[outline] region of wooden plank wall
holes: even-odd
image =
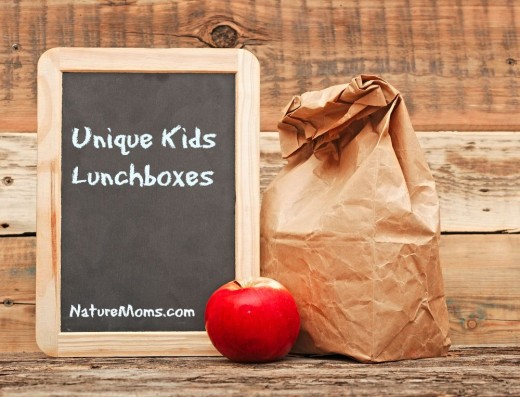
[[[0,48],[0,234],[0,317],[0,351],[35,351],[34,316],[36,153],[36,66],[38,58],[45,50],[56,46],[131,47],[241,47],[252,51],[260,60],[262,91],[261,122],[263,131],[274,131],[282,109],[292,96],[307,91],[347,82],[357,73],[376,73],[387,79],[403,93],[419,137],[436,180],[441,201],[441,256],[451,323],[452,338],[455,344],[520,343],[520,152],[520,25],[520,4],[513,0],[481,1],[444,0],[426,1],[393,0],[341,1],[331,0],[267,1],[195,0],[82,0],[7,0],[0,3],[0,26],[2,41]],[[261,139],[261,176],[263,189],[283,166],[276,134],[264,132]]]
[[[441,199],[441,215],[444,234],[441,240],[441,263],[443,267],[453,342],[461,344],[520,343],[520,234],[513,233],[520,226],[520,168],[512,166],[520,163],[520,147],[514,148],[512,138],[520,139],[520,133],[508,133],[503,141],[494,139],[495,134],[457,133],[418,133],[436,179]],[[0,351],[33,351],[37,348],[34,341],[34,316],[35,237],[0,237],[0,302],[5,302],[0,308]],[[0,185],[1,202],[8,204],[0,206],[0,222],[10,226],[0,230],[5,235],[34,233],[35,225],[36,150],[34,133],[0,133],[0,180],[7,178],[12,182]],[[264,132],[261,137],[261,191],[267,186],[285,163],[281,158],[277,134]],[[467,230],[473,227],[488,231],[484,234],[453,233],[456,230]],[[469,144],[479,141],[478,149],[464,150]],[[491,212],[501,215],[496,219],[486,217]],[[462,158],[455,161],[449,153],[456,153]],[[503,163],[511,165],[511,170],[497,166]],[[506,230],[511,233],[487,233]],[[480,195],[478,191],[488,189]],[[484,193],[491,193],[489,199]]]
[[[139,0],[7,0],[0,3],[0,25],[3,33],[0,53],[0,131],[35,131],[36,87],[36,62],[46,49],[58,46],[131,47],[243,47],[255,53],[262,63],[262,130],[275,131],[280,109],[292,95],[345,82],[357,73],[376,73],[386,78],[402,91],[416,127],[420,130],[492,130],[518,130],[520,126],[520,42],[517,24],[520,19],[520,3],[513,0],[478,1],[444,0],[348,0],[266,0],[260,1],[204,0],[199,1]]]

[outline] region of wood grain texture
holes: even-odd
[[[35,332],[35,308],[34,304],[15,304],[9,307],[4,305],[0,305],[0,352],[34,352],[39,351],[36,341]]]
[[[0,303],[3,302],[5,307],[10,307],[10,302],[18,304],[30,304],[34,305],[35,299],[35,273],[36,251],[36,239],[33,237],[20,238],[9,237],[0,239]]]
[[[318,358],[290,357],[278,362],[263,364],[234,364],[223,358],[126,358],[50,359],[40,354],[0,354],[0,387],[3,397],[28,397],[73,395],[78,396],[117,396],[128,395],[151,396],[314,396],[318,395],[331,396],[479,396],[488,397],[520,395],[520,347],[453,347],[447,358],[440,358],[395,362],[373,365],[362,365],[340,357]]]
[[[17,352],[24,351],[29,352],[38,351],[35,339],[35,266],[36,243],[34,236],[26,238],[0,238],[0,352]]]
[[[36,263],[43,264],[38,269],[36,288],[37,299],[38,303],[36,315],[36,340],[39,348],[48,354],[55,355],[57,350],[57,337],[60,321],[60,313],[58,304],[59,290],[55,281],[60,279],[60,274],[61,249],[59,243],[61,236],[61,147],[60,140],[54,137],[61,134],[61,120],[62,90],[55,87],[62,87],[62,74],[59,70],[59,51],[51,50],[41,57],[38,66],[38,131],[37,138],[38,142],[37,197],[37,218],[38,248],[36,254]]]
[[[441,203],[441,229],[445,231],[493,231],[520,232],[520,133],[495,132],[491,135],[486,133],[461,133],[451,132],[442,134],[428,133],[420,134],[420,142],[424,150],[436,182]]]
[[[260,220],[258,208],[260,204],[259,180],[260,156],[259,136],[260,132],[260,66],[257,59],[249,52],[239,49],[237,56],[237,66],[236,83],[237,89],[235,121],[236,125],[235,150],[235,189],[236,193],[235,206],[235,247],[236,277],[247,278],[258,276],[260,272],[260,253],[259,249],[260,233]]]
[[[0,134],[0,234],[18,234],[36,231],[36,160],[37,156],[36,141],[36,136],[32,134],[12,133],[14,134]]]
[[[456,344],[460,343],[469,344],[510,343],[520,344],[520,235],[481,234],[483,235],[445,235],[441,236],[440,255],[445,285],[445,291],[450,319],[450,330],[452,341]]]
[[[123,357],[148,356],[216,356],[222,355],[214,347],[205,331],[185,332],[166,332],[58,332],[56,350],[50,352],[52,356],[58,357],[115,356]],[[37,323],[36,334],[38,345],[45,353],[49,354],[48,350],[44,350],[39,342],[38,327]]]
[[[443,231],[454,232],[494,232],[498,231],[515,232],[520,231],[520,132],[463,133],[447,132],[437,133],[418,133],[419,140],[424,150],[436,181],[441,203],[441,227]],[[0,228],[0,235],[28,233],[35,232],[36,149],[35,134],[12,133],[0,133],[0,196],[5,204],[0,207],[0,224],[9,224],[7,228]],[[260,140],[261,159],[260,188],[262,192],[283,167],[277,133],[261,133]],[[1,183],[3,178],[15,175],[13,183],[8,185]]]
[[[252,51],[260,60],[262,72],[262,130],[274,130],[282,109],[293,95],[347,82],[358,73],[376,73],[388,80],[403,93],[414,124],[419,130],[520,130],[520,30],[517,25],[520,17],[520,3],[510,0],[464,2],[460,0],[415,1],[403,0],[365,1],[311,0],[295,2],[268,1],[208,0],[183,1],[179,0],[85,0],[78,2],[67,0],[8,1],[0,3],[0,24],[3,44],[0,52],[0,131],[34,131],[36,127],[36,66],[39,56],[47,49],[59,46],[88,47],[240,47]]]
[[[442,235],[440,251],[450,322],[451,339],[454,344],[513,344],[520,345],[520,234],[478,234],[476,235]],[[34,339],[35,265],[35,237],[0,238],[0,253],[3,257],[0,273],[2,281],[4,276],[8,283],[3,283],[0,298],[10,300],[9,304],[0,307],[0,352],[13,351],[36,351],[37,347]]]

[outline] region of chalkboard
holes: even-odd
[[[213,291],[226,282],[234,279],[234,211],[235,197],[234,152],[235,74],[95,73],[63,73],[62,148],[61,331],[204,331],[204,306]]]
[[[45,53],[39,64],[39,141],[38,250],[37,290],[49,294],[49,280],[56,286],[51,295],[37,301],[37,339],[42,350],[52,355],[194,355],[215,353],[204,332],[204,309],[211,292],[232,279],[258,275],[258,180],[258,64],[252,55],[242,50],[62,49]]]

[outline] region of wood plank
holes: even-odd
[[[443,231],[463,232],[472,231],[497,231],[516,232],[520,231],[520,133],[496,132],[492,135],[485,133],[462,133],[452,132],[439,134],[431,133],[420,134],[420,141],[436,181],[441,207],[441,227]]]
[[[520,234],[484,234],[482,235],[441,235],[440,255],[445,285],[445,291],[450,319],[450,330],[452,341],[456,344],[478,344],[511,343],[520,344]]]
[[[26,134],[15,133],[11,134],[0,134],[0,203],[0,235],[35,232],[36,220],[36,163],[37,155],[36,134]]]
[[[34,352],[39,351],[36,341],[35,332],[35,304],[15,304],[9,307],[0,304],[0,352]]]
[[[21,351],[30,352],[38,351],[35,339],[35,266],[36,242],[34,237],[26,238],[0,238],[0,351],[5,352]]]
[[[441,231],[454,232],[494,232],[498,231],[515,232],[520,231],[520,132],[506,132],[472,133],[447,132],[427,133],[417,133],[436,181],[441,203]],[[4,204],[0,208],[0,224],[10,226],[0,229],[0,235],[35,232],[36,152],[35,134],[15,133],[0,133],[0,195]],[[281,158],[277,133],[262,133],[260,139],[261,161],[260,185],[262,192],[286,163]],[[13,178],[13,183],[7,184],[1,182],[7,178]]]
[[[3,41],[0,54],[0,131],[34,131],[36,127],[36,66],[39,56],[47,49],[58,46],[93,47],[241,47],[252,51],[260,60],[262,72],[262,130],[274,130],[282,109],[293,95],[347,82],[358,73],[374,73],[383,76],[403,93],[416,128],[423,130],[518,130],[520,126],[520,58],[520,30],[517,26],[520,15],[520,3],[508,0],[468,2],[446,0],[426,1],[393,0],[353,2],[309,0],[297,4],[270,0],[262,2],[242,2],[230,0],[181,1],[159,0],[124,1],[120,0],[95,1],[40,0],[19,2],[1,2],[0,7],[0,23]]]
[[[451,329],[451,337],[454,344],[520,344],[520,234],[479,234],[477,235],[442,235],[440,250]],[[10,303],[0,307],[0,352],[13,351],[37,351],[34,336],[34,267],[36,245],[34,237],[0,238],[0,254],[2,258],[0,270],[0,279],[9,281],[1,286],[0,300],[9,299]]]
[[[19,304],[35,304],[35,273],[36,251],[36,241],[35,237],[22,237],[18,238],[12,237],[0,238],[0,303],[4,302],[4,306],[11,307],[11,302]]]
[[[327,395],[371,396],[383,394],[389,396],[477,396],[520,395],[519,347],[454,347],[446,358],[439,358],[393,362],[375,365],[361,365],[345,358],[335,357],[306,358],[292,356],[278,362],[262,364],[234,364],[223,358],[104,358],[49,359],[40,354],[0,354],[0,386],[4,397],[35,397],[53,395],[91,396],[95,395],[110,396],[132,395],[147,396],[168,396],[181,394],[188,396],[235,396],[239,395],[258,396],[306,396]]]

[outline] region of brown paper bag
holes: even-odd
[[[450,345],[448,318],[439,259],[439,204],[434,182],[412,126],[403,99],[398,91],[385,81],[375,76],[361,75],[346,84],[294,97],[287,107],[279,128],[282,154],[289,162],[264,193],[261,216],[261,240],[262,274],[278,280],[292,292],[298,304],[303,327],[293,351],[308,354],[343,354],[364,362],[376,362],[446,355]]]

